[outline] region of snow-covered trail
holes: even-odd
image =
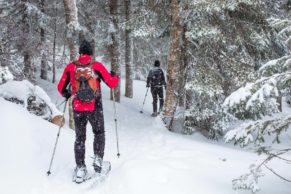
[[[191,136],[185,136],[171,133],[166,130],[159,118],[153,118],[149,116],[151,112],[151,98],[149,94],[144,110],[144,114],[139,113],[146,90],[144,82],[134,81],[135,95],[134,99],[122,98],[121,103],[117,105],[119,141],[121,157],[117,159],[113,105],[109,98],[109,91],[103,84],[103,104],[105,120],[106,137],[105,159],[112,162],[112,170],[107,180],[103,183],[92,188],[85,185],[77,185],[71,181],[73,170],[75,166],[73,149],[74,139],[74,131],[67,128],[62,129],[51,176],[47,178],[46,174],[55,140],[58,128],[51,124],[28,113],[19,106],[0,99],[0,117],[1,121],[0,134],[0,170],[1,174],[0,182],[1,186],[0,192],[4,194],[14,194],[18,193],[27,194],[82,194],[86,193],[129,194],[158,194],[162,193],[173,194],[240,194],[248,192],[232,191],[231,180],[246,172],[250,164],[258,158],[255,154],[210,141],[198,134]],[[262,179],[262,194],[290,194],[290,184],[283,182],[272,174]],[[93,135],[88,124],[86,155],[87,168],[91,168],[92,144]],[[46,89],[54,100],[60,102],[61,98],[57,96],[54,86],[47,85]],[[280,163],[274,163],[275,168],[282,172],[288,172],[286,167]]]

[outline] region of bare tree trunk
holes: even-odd
[[[187,28],[186,24],[184,24],[182,34],[182,44],[181,49],[180,68],[179,85],[180,85],[179,87],[183,92],[180,92],[179,101],[179,105],[180,107],[184,107],[185,105],[185,98],[186,92],[184,92],[184,89],[187,79],[186,81],[187,76],[184,74],[187,74],[187,72],[185,72],[188,64],[188,57],[187,53],[188,47],[188,43],[186,38],[186,34]]]
[[[25,78],[33,82],[35,81],[34,72],[34,68],[32,52],[29,43],[29,39],[31,38],[31,34],[30,29],[31,28],[30,23],[30,19],[28,13],[30,11],[26,10],[29,8],[25,4],[29,2],[26,0],[22,0],[25,6],[25,10],[23,11],[22,24],[23,38],[22,47],[22,51],[24,59],[24,67],[23,71]]]
[[[34,76],[34,70],[33,59],[32,54],[30,50],[26,50],[23,52],[24,62],[24,74],[25,78],[33,82],[35,81]]]
[[[179,1],[177,0],[172,0],[171,5],[172,20],[170,36],[170,48],[168,62],[167,79],[168,77],[165,105],[164,116],[166,123],[170,119],[174,117],[174,115],[179,95],[179,79],[177,79],[179,76],[179,69],[180,47],[180,41],[182,29],[180,22],[180,10]]]
[[[66,36],[70,51],[70,60],[72,61],[76,59],[78,54],[78,45],[79,31],[79,27],[77,11],[76,2],[75,0],[63,0],[64,4],[65,14],[66,26],[67,24],[66,32]]]
[[[278,109],[281,113],[282,111],[282,96],[280,96],[276,98],[277,103],[278,107]]]
[[[57,30],[57,14],[58,16],[57,9],[57,3],[55,3],[55,12],[54,27],[54,31],[53,46],[53,69],[52,71],[53,75],[52,79],[52,83],[55,83],[56,79],[56,46]]]
[[[131,51],[130,34],[130,30],[127,23],[126,25],[125,34],[125,63],[126,73],[125,92],[125,96],[129,98],[133,98],[133,81],[132,68],[133,70],[131,63]],[[130,22],[129,21],[130,15],[130,4],[131,4],[130,0],[125,0],[125,14],[126,22]]]
[[[79,35],[78,29],[79,29],[78,19],[77,12],[76,1],[74,0],[63,0],[64,4],[65,14],[66,26],[67,24],[66,33],[67,41],[69,45],[70,53],[70,60],[72,61],[76,59],[77,58],[78,50],[78,46],[77,46]],[[73,119],[73,115],[72,100],[70,100],[69,107],[69,124],[70,128],[75,129],[74,121]]]
[[[41,27],[40,31],[41,43],[42,50],[41,63],[41,71],[40,78],[44,80],[45,80],[49,79],[47,78],[48,74],[47,69],[47,59],[46,44],[45,46],[46,42],[45,31],[44,27]],[[44,0],[40,0],[41,11],[44,15],[45,13],[45,2]]]
[[[118,25],[117,27],[118,21],[117,17],[118,0],[110,0],[110,9],[111,23],[112,27],[110,29],[111,45],[109,46],[109,50],[111,61],[111,68],[120,78],[120,68],[118,62],[118,42],[117,37]],[[116,102],[120,102],[120,94],[121,96],[120,87],[120,81],[118,85],[114,90],[114,95]],[[113,99],[111,95],[111,100]]]

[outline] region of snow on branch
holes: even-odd
[[[250,6],[258,6],[263,4],[263,1],[261,0],[228,0],[224,1],[210,0],[207,1],[203,0],[194,0],[196,1],[192,1],[191,5],[197,9],[198,8],[200,8],[202,12],[203,11],[211,12],[215,11],[218,12],[224,10],[222,9],[226,9],[232,11],[239,9],[240,5],[244,4]]]
[[[26,11],[28,15],[33,16],[31,15],[35,15],[39,18],[38,22],[39,20],[39,25],[45,27],[47,25],[48,25],[49,20],[51,20],[51,17],[46,14],[36,6],[31,3],[27,2],[25,4],[24,2],[25,9],[26,7],[25,11]]]
[[[8,67],[4,67],[0,66],[0,85],[7,82],[7,81],[12,80],[14,79],[12,78],[14,78],[12,74],[9,70]]]
[[[265,64],[259,69],[259,73],[261,78],[257,80],[253,83],[248,83],[234,92],[229,96],[224,101],[223,105],[226,110],[240,119],[254,119],[254,120],[262,118],[264,116],[269,115],[273,113],[278,112],[277,97],[287,95],[290,88],[291,78],[291,56],[285,56],[276,60],[272,60]]]
[[[262,120],[256,121],[252,121],[245,123],[230,131],[225,135],[225,141],[228,142],[234,141],[234,144],[238,144],[243,147],[244,147],[252,143],[259,145],[265,142],[266,142],[266,137],[269,136],[273,136],[272,143],[280,143],[280,139],[279,138],[282,133],[282,132],[286,131],[291,123],[291,117],[290,115],[286,115],[276,118],[270,118]]]
[[[269,115],[273,113],[278,112],[277,99],[280,93],[278,88],[278,84],[280,84],[290,78],[284,74],[282,75],[277,75],[267,78],[263,78],[258,80],[254,83],[249,83],[244,86],[240,88],[225,99],[223,106],[227,111],[235,115],[239,119],[258,119],[266,115]]]
[[[257,167],[256,165],[252,164],[249,169],[250,171],[249,173],[242,175],[238,178],[233,180],[232,182],[233,186],[233,189],[236,190],[240,189],[249,190],[253,193],[260,191],[260,189],[258,185],[258,180],[259,178],[264,176],[263,172],[262,174],[262,169]]]
[[[258,151],[267,155],[267,158],[266,158],[261,162],[257,164],[252,164],[249,168],[250,172],[240,176],[239,178],[235,179],[232,181],[233,189],[236,190],[241,189],[245,190],[249,190],[253,193],[257,193],[260,189],[258,185],[258,179],[266,175],[263,172],[262,166],[263,167],[264,167],[282,180],[290,183],[291,181],[278,173],[273,169],[267,165],[270,161],[276,158],[277,159],[284,161],[286,161],[286,159],[281,156],[281,155],[286,154],[286,153],[291,151],[291,149],[284,149],[277,151],[273,152],[268,150],[264,148],[263,148],[258,150]],[[287,160],[288,161],[290,162],[291,161]]]
[[[287,55],[289,56],[285,56],[278,59],[272,60],[263,65],[262,66],[259,70],[260,75],[263,76],[270,76],[278,73],[282,73],[287,71],[291,69],[291,55]]]

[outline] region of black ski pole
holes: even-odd
[[[143,103],[142,108],[140,112],[141,113],[143,113],[143,110],[146,99],[149,88],[149,86],[146,91],[145,97]]]
[[[63,125],[62,124],[59,128],[56,139],[52,155],[48,171],[47,172],[48,177],[51,173],[51,169],[53,162],[56,149],[58,141],[60,134],[61,129]],[[64,118],[66,109],[68,101],[67,99],[66,102],[64,106],[63,115],[63,120]]]
[[[115,98],[115,93],[113,88],[112,90],[112,97],[113,101],[114,115],[115,126],[116,136],[117,150],[117,154],[118,158],[120,157],[119,146],[118,136],[117,123],[117,115],[116,111]]]

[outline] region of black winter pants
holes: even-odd
[[[159,107],[159,111],[161,111],[163,107],[164,102],[163,95],[163,87],[151,87],[151,91],[153,99],[153,112],[157,112],[157,102],[159,97],[160,106]]]
[[[85,150],[86,130],[86,126],[88,122],[89,121],[92,127],[94,135],[94,141],[93,146],[94,154],[99,156],[99,157],[103,158],[104,154],[105,142],[104,119],[103,114],[102,101],[101,97],[96,98],[95,110],[93,111],[82,112],[80,111],[74,111],[74,115],[75,127],[76,136],[74,148],[75,154],[75,159],[77,166],[81,166],[85,165]]]

